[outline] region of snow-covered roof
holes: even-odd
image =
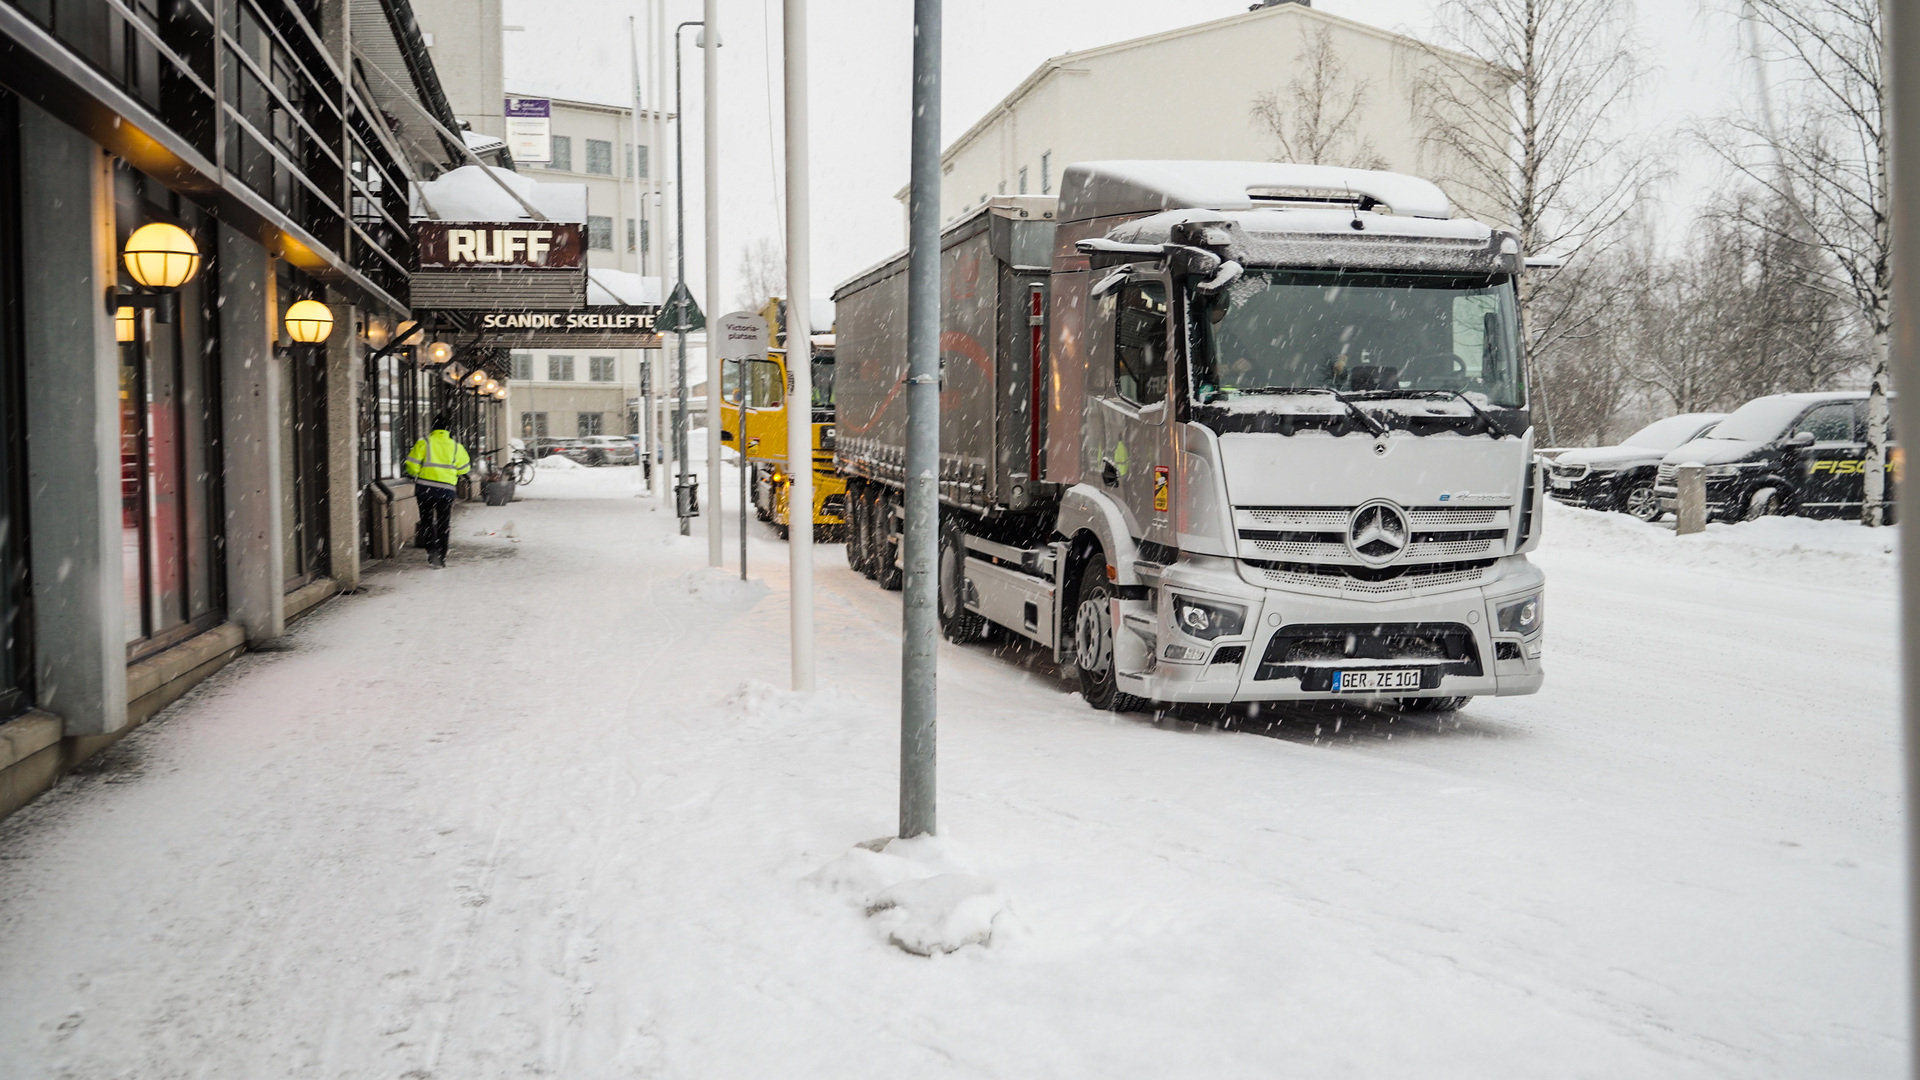
[[[477,155],[495,152],[505,147],[506,143],[503,139],[493,136],[464,129],[461,133],[467,148]]]
[[[1445,194],[1430,181],[1395,173],[1325,166],[1243,161],[1138,161],[1088,161],[1069,165],[1062,176],[1056,220],[1063,222],[1181,208],[1252,210],[1288,201],[1369,199],[1388,207],[1394,215],[1447,219],[1453,211]]]
[[[663,303],[661,278],[647,277],[621,270],[590,268],[588,272],[587,306],[624,305],[657,305]]]
[[[553,221],[585,223],[588,191],[584,184],[540,182],[505,168],[485,167],[500,183],[488,178],[482,166],[469,165],[450,170],[436,179],[413,184],[411,210],[415,220],[430,216],[452,221],[503,221],[532,220],[523,207],[500,186],[505,185]]]

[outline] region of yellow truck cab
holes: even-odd
[[[787,451],[788,389],[792,384],[787,372],[788,354],[781,328],[784,302],[776,299],[761,313],[767,318],[770,341],[765,360],[746,360],[744,378],[739,361],[723,364],[723,400],[720,411],[722,445],[740,451],[749,465],[752,503],[759,518],[774,523],[784,537],[790,524],[788,501],[791,465]],[[813,519],[816,533],[835,539],[844,527],[846,480],[835,471],[834,337],[829,333],[812,336],[811,465],[813,469]],[[741,415],[744,386],[744,431]]]

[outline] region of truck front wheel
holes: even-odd
[[[875,582],[887,591],[899,591],[903,584],[903,572],[898,563],[899,541],[890,537],[892,522],[890,493],[882,486],[871,503],[869,557],[872,561]]]
[[[1102,710],[1119,712],[1142,711],[1149,705],[1146,699],[1118,691],[1114,661],[1112,611],[1110,601],[1115,593],[1107,578],[1105,560],[1096,552],[1083,571],[1080,583],[1074,626],[1075,657],[1082,694],[1090,706]]]

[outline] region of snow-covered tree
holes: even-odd
[[[1298,73],[1282,89],[1257,93],[1250,112],[1254,122],[1275,141],[1275,161],[1372,169],[1387,168],[1387,163],[1361,129],[1360,120],[1371,90],[1370,80],[1354,77],[1338,54],[1330,27],[1321,24],[1308,32],[1291,68]]]

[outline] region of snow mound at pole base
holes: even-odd
[[[687,573],[675,581],[672,587],[690,596],[721,602],[757,600],[769,591],[764,581],[756,579],[741,580],[736,569],[731,570],[723,567],[705,567]]]
[[[860,845],[807,877],[812,883],[855,900],[887,943],[920,957],[956,952],[970,945],[989,946],[996,931],[1010,924],[1012,915],[1009,895],[995,882],[955,867],[948,848],[938,837],[919,837],[909,840],[893,839]]]
[[[537,459],[536,467],[541,469],[566,471],[571,470],[580,470],[587,468],[569,458],[559,454],[554,454]]]

